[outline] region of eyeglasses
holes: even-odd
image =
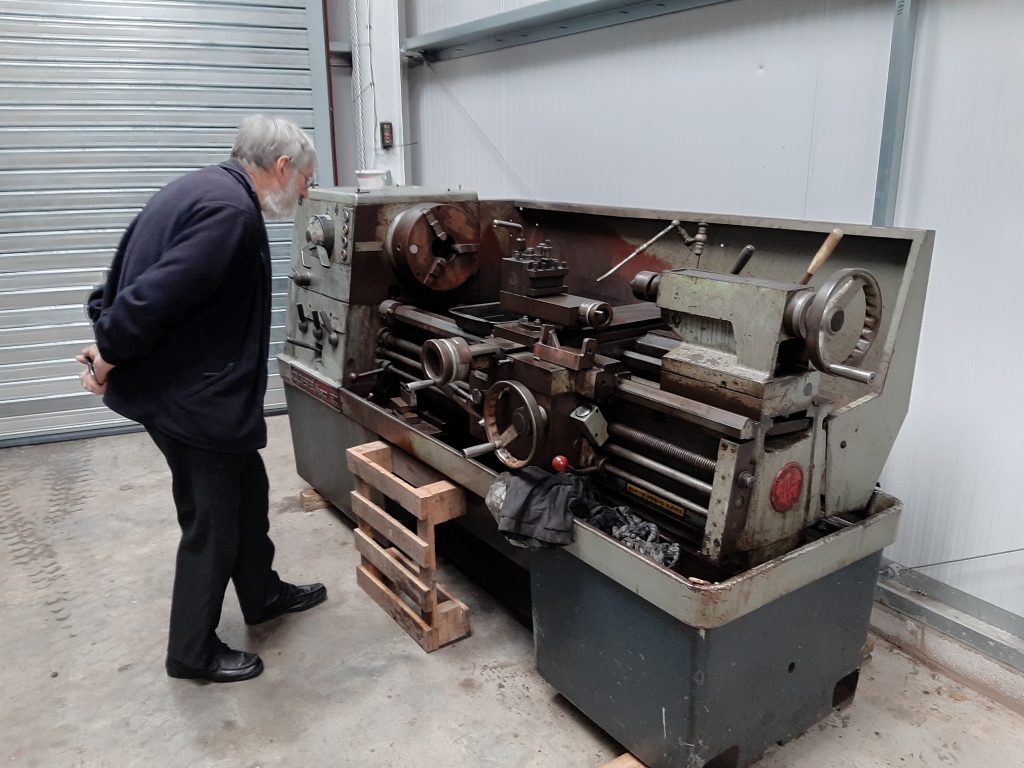
[[[304,188],[308,190],[318,185],[315,177],[315,173],[307,174],[300,168],[296,165],[293,159],[289,157],[288,162],[295,166],[299,173],[303,177],[304,183]]]
[[[307,175],[303,171],[299,170],[299,172],[303,178],[305,187],[307,190],[317,186],[317,182],[314,174]]]

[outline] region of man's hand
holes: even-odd
[[[76,356],[76,360],[87,367],[79,376],[83,387],[94,394],[101,395],[105,393],[108,376],[115,366],[104,361],[96,345],[92,344]]]

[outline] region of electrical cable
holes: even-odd
[[[1004,555],[1024,552],[1024,547],[997,552],[954,559],[912,566],[898,566],[897,571],[921,570],[920,569],[940,566]]]
[[[359,7],[362,0],[350,0],[349,11],[351,46],[352,72],[351,77],[352,102],[355,110],[355,135],[357,162],[356,168],[361,169],[365,164],[364,132],[363,128],[360,54],[359,17]]]
[[[379,121],[376,100],[375,80],[373,66],[373,55],[372,12],[373,2],[367,3],[368,25],[368,31],[367,44],[369,56],[369,63],[370,81],[368,87],[371,93],[374,120],[373,123],[374,149],[375,153],[382,151],[379,141],[379,134],[377,129],[380,124]]]

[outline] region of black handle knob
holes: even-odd
[[[748,263],[756,250],[753,245],[747,244],[741,251],[730,273],[733,275],[738,275]]]

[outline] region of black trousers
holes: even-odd
[[[221,646],[216,634],[228,580],[233,581],[244,619],[256,619],[263,613],[267,600],[276,597],[282,582],[273,568],[274,546],[269,536],[268,501],[269,482],[260,453],[226,454],[191,447],[150,426],[147,430],[166,459],[172,474],[172,491],[182,534],[177,553],[169,631],[168,656],[185,665],[199,669],[209,663]]]

